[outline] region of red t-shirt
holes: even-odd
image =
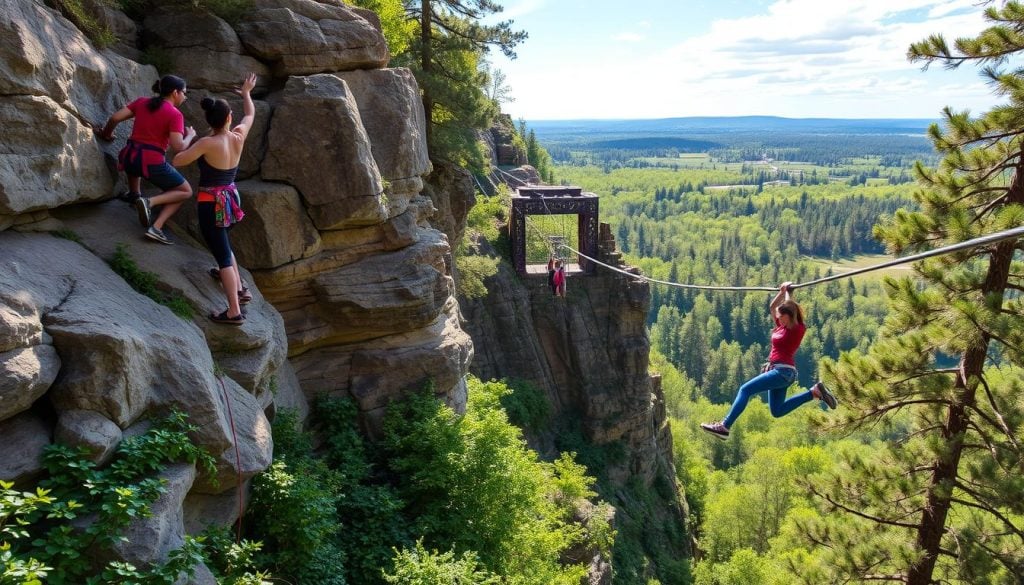
[[[795,366],[795,353],[799,347],[806,330],[805,325],[800,323],[794,323],[792,327],[788,329],[780,323],[776,317],[775,322],[777,326],[772,332],[771,339],[771,351],[769,357],[769,362],[786,364]]]
[[[125,106],[134,113],[134,122],[130,140],[155,146],[165,150],[169,147],[169,136],[171,132],[177,132],[184,135],[184,121],[182,113],[172,104],[164,99],[160,106],[155,112],[151,112],[148,107],[149,98],[140,98]]]

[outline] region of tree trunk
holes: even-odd
[[[421,0],[421,69],[423,74],[422,93],[422,99],[425,117],[425,138],[429,149],[432,139],[432,116],[433,104],[429,87],[431,77],[432,65],[432,12],[430,0]]]
[[[949,511],[951,506],[952,487],[956,479],[963,450],[963,439],[970,420],[969,408],[974,406],[978,382],[982,376],[991,337],[987,333],[983,333],[981,342],[964,353],[960,365],[961,371],[955,384],[954,401],[947,413],[947,418],[943,426],[942,435],[948,446],[948,452],[937,460],[928,487],[926,502],[917,531],[916,544],[924,555],[920,562],[910,567],[907,574],[907,585],[928,585],[934,583],[933,574],[938,557]],[[986,278],[982,286],[982,298],[987,298],[989,294],[998,296],[1000,305],[1008,281],[1011,263],[1017,242],[1012,239],[997,244],[990,259]],[[1024,203],[1024,165],[1018,165],[1013,182],[1007,194],[1006,204]]]

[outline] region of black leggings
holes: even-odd
[[[200,229],[204,240],[208,248],[214,256],[220,268],[226,268],[233,265],[232,259],[233,255],[228,236],[228,228],[220,228],[215,225],[215,202],[198,202],[197,207],[197,212]]]

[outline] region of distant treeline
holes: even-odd
[[[896,167],[910,167],[916,159],[931,164],[935,156],[930,144],[924,136],[897,134],[858,134],[734,133],[676,136],[622,136],[578,137],[542,140],[555,163],[577,166],[589,164],[603,165],[617,163],[626,166],[654,166],[643,158],[677,158],[683,153],[707,153],[718,162],[727,163],[763,160],[802,162],[831,167],[846,165],[857,159],[885,153],[881,166]]]

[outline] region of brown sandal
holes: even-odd
[[[212,321],[216,323],[240,326],[245,323],[245,315],[241,313],[237,316],[233,317],[228,317],[228,311],[226,308],[224,311],[218,314],[212,313],[207,316]]]

